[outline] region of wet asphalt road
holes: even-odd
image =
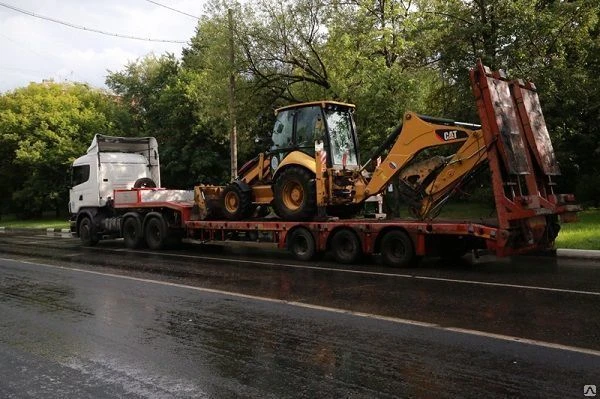
[[[125,250],[120,241],[107,241],[94,248],[81,248],[76,240],[46,237],[34,234],[0,234],[0,381],[0,397],[90,398],[111,397],[261,397],[366,397],[583,397],[583,385],[600,383],[600,263],[532,258],[513,260],[483,259],[451,265],[428,259],[419,269],[395,270],[368,263],[347,267],[330,262],[300,263],[279,251],[190,247],[158,254]]]

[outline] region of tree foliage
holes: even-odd
[[[75,158],[83,154],[95,133],[119,134],[128,129],[129,117],[111,95],[81,84],[62,84],[49,82],[40,84],[33,83],[26,87],[0,96],[0,144],[2,159],[0,166],[0,176],[4,184],[2,201],[5,209],[11,205],[12,210],[25,216],[39,215],[43,210],[65,209],[69,166]]]

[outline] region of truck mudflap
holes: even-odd
[[[553,179],[560,172],[548,129],[545,122],[535,84],[518,79],[509,79],[503,71],[493,71],[479,61],[470,72],[471,84],[476,100],[486,146],[498,219],[498,228],[510,233],[498,237],[494,250],[499,255],[507,255],[529,251],[552,249],[559,230],[558,220],[567,222],[576,220],[576,212],[582,209],[575,204],[574,194],[556,194],[556,184]]]

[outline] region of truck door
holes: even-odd
[[[72,166],[71,181],[71,188],[69,192],[69,211],[74,214],[84,207],[95,207],[99,206],[99,201],[97,179],[97,168],[95,165],[85,164],[81,164]]]

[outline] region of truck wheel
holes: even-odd
[[[129,217],[124,221],[122,229],[124,241],[127,248],[135,249],[140,247],[143,242],[143,237],[142,226],[140,220],[136,217]]]
[[[165,247],[167,241],[168,231],[167,227],[164,221],[161,217],[155,216],[147,220],[145,227],[145,239],[147,244],[150,249],[155,250],[159,250]]]
[[[90,218],[86,216],[81,219],[79,223],[79,230],[78,228],[80,239],[83,245],[88,246],[92,246],[96,245],[99,241],[94,224]]]
[[[252,216],[255,209],[252,202],[251,192],[244,192],[237,184],[233,183],[228,185],[223,191],[221,195],[221,207],[224,217],[229,220],[241,220]]]
[[[398,230],[394,230],[386,233],[381,242],[381,253],[383,261],[386,265],[393,267],[406,267],[413,266],[416,260],[414,248],[412,240],[405,232]]]
[[[343,229],[336,232],[332,238],[331,245],[334,257],[337,262],[348,264],[357,262],[362,255],[362,250],[360,241],[357,235],[351,230],[347,229]]]
[[[299,227],[291,232],[287,239],[287,245],[290,252],[297,260],[308,261],[314,258],[316,254],[316,244],[312,233],[307,229],[303,227]]]
[[[134,184],[134,188],[156,188],[156,183],[150,178],[145,177],[143,178],[137,179]]]
[[[315,180],[312,173],[301,167],[290,167],[282,172],[278,177],[274,185],[274,192],[273,207],[278,216],[285,220],[303,220],[312,219],[316,214],[316,193]]]

